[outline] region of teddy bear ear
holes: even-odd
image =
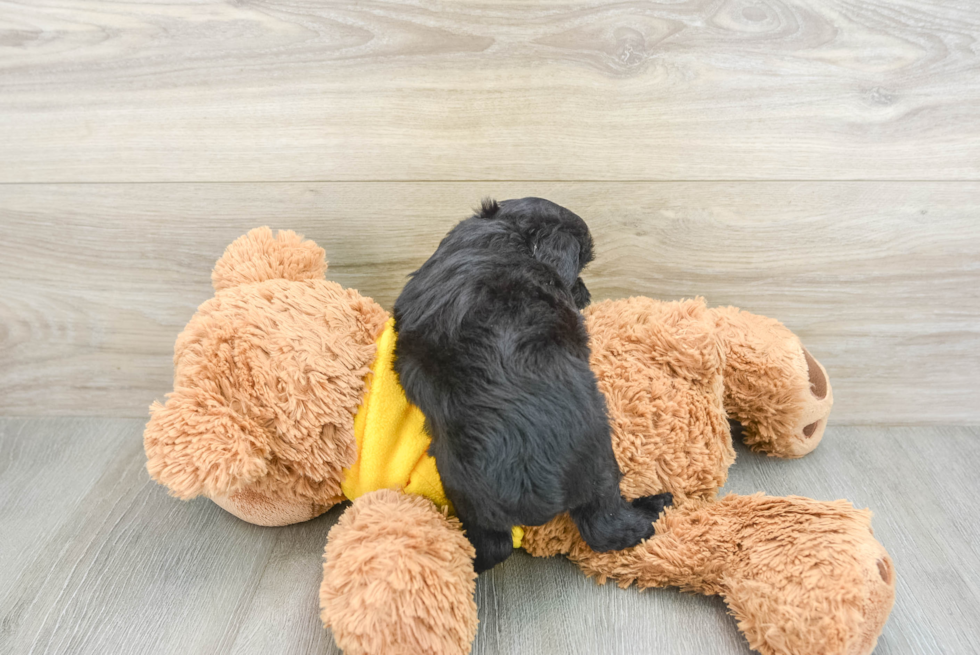
[[[327,266],[324,250],[315,243],[290,230],[280,230],[275,236],[269,227],[260,227],[250,231],[230,244],[216,264],[212,273],[212,284],[216,291],[241,285],[275,279],[285,279],[294,281],[323,279]]]

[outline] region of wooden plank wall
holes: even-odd
[[[481,197],[548,196],[586,217],[598,242],[598,258],[586,276],[596,298],[643,294],[667,299],[704,294],[712,304],[733,304],[782,319],[827,367],[835,385],[835,421],[845,423],[980,423],[980,6],[970,0],[691,0],[684,2],[481,3],[265,1],[239,2],[4,0],[0,3],[0,415],[144,416],[148,403],[170,389],[172,341],[199,303],[210,297],[209,269],[229,241],[257,224],[297,229],[327,248],[331,277],[390,306],[406,276]]]

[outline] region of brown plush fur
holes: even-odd
[[[753,649],[765,655],[865,655],[872,651],[894,601],[894,575],[891,560],[870,531],[870,512],[856,510],[846,501],[822,502],[796,497],[772,498],[760,494],[752,496],[729,495],[717,502],[694,501],[668,510],[656,525],[657,536],[632,549],[610,553],[591,552],[567,517],[527,532],[524,547],[535,556],[566,554],[587,574],[603,584],[610,579],[625,587],[635,583],[640,588],[675,586],[681,590],[723,597]]]
[[[782,457],[800,457],[812,451],[820,443],[833,402],[833,394],[825,369],[802,345],[797,337],[778,321],[739,310],[733,307],[713,309],[719,339],[725,349],[725,406],[730,416],[744,424],[744,442],[755,450]]]
[[[723,595],[752,647],[765,655],[864,655],[872,650],[893,603],[895,582],[890,558],[870,532],[870,513],[856,510],[844,501],[825,503],[797,497],[731,496],[712,502],[734,457],[723,402],[738,401],[740,416],[752,419],[764,431],[778,425],[798,427],[792,418],[781,423],[762,409],[768,393],[776,397],[773,413],[791,416],[810,415],[826,401],[810,390],[806,372],[790,365],[803,359],[802,345],[779,323],[732,309],[708,310],[701,299],[674,303],[635,298],[597,304],[587,311],[592,349],[592,366],[607,400],[614,429],[614,444],[624,475],[621,489],[629,498],[670,490],[679,501],[656,523],[656,536],[632,549],[610,553],[591,552],[566,516],[525,531],[524,546],[534,556],[565,554],[601,583],[611,578],[622,586],[675,586],[687,591]],[[764,442],[776,454],[785,453],[803,435],[785,431]]]
[[[373,301],[322,277],[326,267],[323,250],[291,232],[280,232],[277,239],[265,228],[252,231],[230,245],[212,274],[217,295],[203,304],[178,339],[175,348],[174,390],[164,405],[154,403],[144,437],[150,475],[184,500],[204,493],[230,508],[239,505],[253,508],[245,517],[256,522],[274,524],[310,518],[342,499],[341,471],[356,460],[352,418],[364,394],[364,378],[375,353],[375,342],[388,314]],[[271,513],[256,508],[276,502],[280,509]]]
[[[870,514],[843,501],[821,502],[799,497],[733,496],[716,499],[734,459],[728,416],[743,422],[747,443],[775,456],[798,457],[816,447],[834,398],[824,370],[781,323],[731,308],[708,309],[700,298],[676,303],[633,298],[596,304],[586,311],[593,369],[608,406],[624,495],[633,498],[671,491],[677,503],[656,523],[657,535],[632,549],[608,553],[590,551],[567,515],[525,531],[522,545],[535,556],[568,555],[589,577],[642,587],[667,586],[724,597],[751,646],[765,655],[868,655],[892,607],[896,582],[892,563],[869,529]],[[203,493],[245,520],[265,525],[282,525],[312,518],[340,500],[343,470],[357,459],[352,420],[365,391],[365,378],[387,315],[375,302],[323,279],[326,266],[322,249],[288,231],[275,236],[266,228],[252,231],[231,245],[214,270],[215,297],[202,305],[178,340],[175,353],[175,387],[165,405],[155,404],[144,436],[150,474],[182,499]],[[329,534],[321,593],[322,617],[346,653],[461,655],[468,652],[477,627],[471,547],[458,525],[424,499],[385,489],[357,498]]]
[[[324,575],[320,593],[321,615],[324,625],[332,628],[335,641],[346,655],[440,655],[452,653],[468,653],[477,628],[477,609],[474,599],[476,574],[473,569],[474,549],[461,530],[458,520],[446,517],[427,499],[390,490],[379,490],[359,498],[330,531],[325,551]]]
[[[669,490],[677,505],[691,498],[711,499],[727,479],[727,471],[735,456],[722,403],[724,353],[716,338],[713,318],[701,299],[667,303],[640,297],[594,304],[585,312],[590,335],[591,365],[606,400],[613,432],[613,445],[623,476],[621,491],[628,500]]]

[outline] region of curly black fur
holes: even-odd
[[[668,493],[627,503],[619,493],[620,474],[613,452],[605,404],[589,366],[588,337],[579,310],[589,303],[589,293],[578,274],[593,258],[593,242],[586,223],[571,211],[541,198],[502,201],[484,200],[478,214],[459,223],[442,241],[434,254],[412,275],[394,306],[397,336],[395,368],[409,400],[423,410],[432,439],[431,447],[445,490],[476,550],[476,570],[483,571],[506,559],[512,550],[510,529],[514,525],[541,525],[560,513],[569,511],[586,542],[597,551],[627,548],[654,534],[652,523],[670,500]]]

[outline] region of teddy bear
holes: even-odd
[[[174,388],[164,404],[154,403],[144,435],[148,473],[179,499],[205,496],[244,521],[273,527],[313,519],[338,503],[352,501],[327,536],[320,594],[321,618],[347,655],[386,653],[440,655],[469,653],[477,627],[473,550],[442,491],[420,411],[406,401],[392,367],[395,335],[389,314],[374,301],[326,279],[325,251],[295,233],[258,228],[231,243],[212,271],[215,296],[201,305],[175,343]],[[601,553],[590,550],[565,514],[543,525],[514,528],[514,545],[537,557],[566,556],[597,581],[644,588],[673,586],[689,592],[722,596],[752,649],[766,655],[865,655],[873,650],[895,599],[894,564],[871,530],[869,513],[845,501],[823,502],[801,497],[717,495],[735,458],[730,420],[742,425],[743,440],[754,450],[781,458],[802,457],[818,446],[834,397],[825,369],[780,322],[730,307],[710,309],[702,298],[669,302],[636,297],[595,303],[583,311],[590,336],[591,365],[607,403],[614,448],[622,474],[621,492],[628,499],[670,491],[675,501],[656,522],[654,536],[631,549]]]

